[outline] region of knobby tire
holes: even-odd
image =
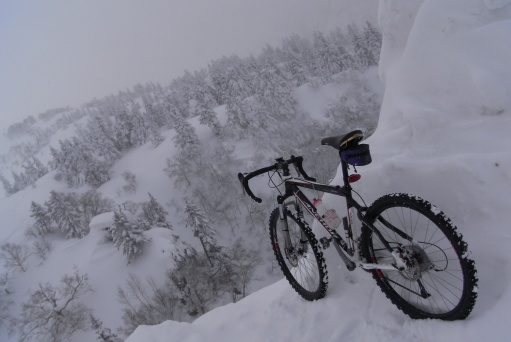
[[[292,244],[290,251],[286,251],[282,227],[284,226],[279,216],[279,209],[275,208],[271,214],[269,223],[270,229],[270,237],[275,256],[284,275],[295,291],[305,299],[311,301],[323,298],[326,294],[328,283],[328,276],[324,256],[312,231],[306,222],[299,219],[288,210],[286,210],[290,237]],[[300,239],[302,231],[306,241]]]

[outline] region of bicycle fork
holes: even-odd
[[[285,248],[287,252],[292,245],[292,244],[289,232],[289,228],[287,220],[287,216],[285,212],[285,205],[280,203],[279,208],[279,218],[284,238]]]
[[[298,257],[306,254],[308,250],[308,241],[306,236],[304,232],[300,229],[299,243],[294,246],[290,235],[289,224],[287,218],[286,207],[293,204],[297,215],[298,220],[303,218],[303,214],[301,210],[297,204],[294,201],[293,203],[279,204],[279,215],[280,225],[284,239],[284,249],[286,256],[291,264],[296,267],[298,264]]]

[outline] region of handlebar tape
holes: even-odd
[[[242,185],[244,190],[252,199],[258,203],[261,203],[262,201],[262,200],[254,195],[248,185],[248,180],[253,177],[247,178],[249,177],[245,178],[245,177],[242,173],[238,173],[238,178]]]
[[[278,169],[279,163],[274,164],[274,165],[257,170],[244,176],[242,173],[238,173],[238,178],[247,194],[257,203],[261,203],[262,199],[254,195],[250,188],[248,183],[250,179],[270,171]],[[316,181],[316,179],[308,176],[304,170],[302,165],[303,157],[299,157],[291,156],[291,158],[285,162],[288,164],[295,164],[297,168],[303,177],[307,180],[312,181]]]
[[[249,175],[245,176],[244,177],[242,173],[238,173],[238,178],[242,184],[246,192],[255,202],[260,203],[262,202],[262,199],[255,196],[251,190],[249,186],[248,181],[252,178],[264,173],[272,170],[275,169],[275,165],[261,169],[258,170],[248,174]]]
[[[291,156],[291,160],[295,159],[296,166],[298,169],[300,173],[304,178],[305,179],[311,181],[316,181],[316,179],[307,175],[307,174],[303,168],[302,164],[303,160],[303,157],[297,157]]]

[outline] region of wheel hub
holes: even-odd
[[[403,248],[403,254],[406,258],[407,267],[405,270],[401,271],[401,275],[407,279],[416,281],[421,278],[422,272],[427,272],[430,268],[430,261],[427,255],[423,249],[417,245],[410,245]]]
[[[290,249],[286,249],[286,256],[289,262],[293,267],[297,267],[298,265],[298,254],[295,248],[288,248]]]

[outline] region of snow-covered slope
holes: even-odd
[[[348,273],[331,252],[327,255],[330,279],[329,291],[325,299],[311,303],[300,298],[284,280],[251,295],[242,301],[213,310],[192,323],[167,322],[155,327],[139,327],[128,340],[129,342],[178,340],[183,341],[259,341],[263,340],[284,341],[454,341],[508,341],[508,314],[511,303],[511,264],[507,249],[511,242],[511,216],[509,194],[511,190],[511,48],[511,0],[415,0],[411,1],[381,0],[379,16],[384,35],[380,74],[387,86],[378,129],[368,141],[372,147],[373,164],[359,169],[363,176],[357,187],[369,203],[387,192],[409,192],[425,198],[439,206],[458,226],[470,248],[478,270],[479,282],[479,298],[474,310],[467,320],[455,322],[429,321],[413,321],[392,306],[366,273]],[[331,205],[340,207],[331,196],[326,198]]]

